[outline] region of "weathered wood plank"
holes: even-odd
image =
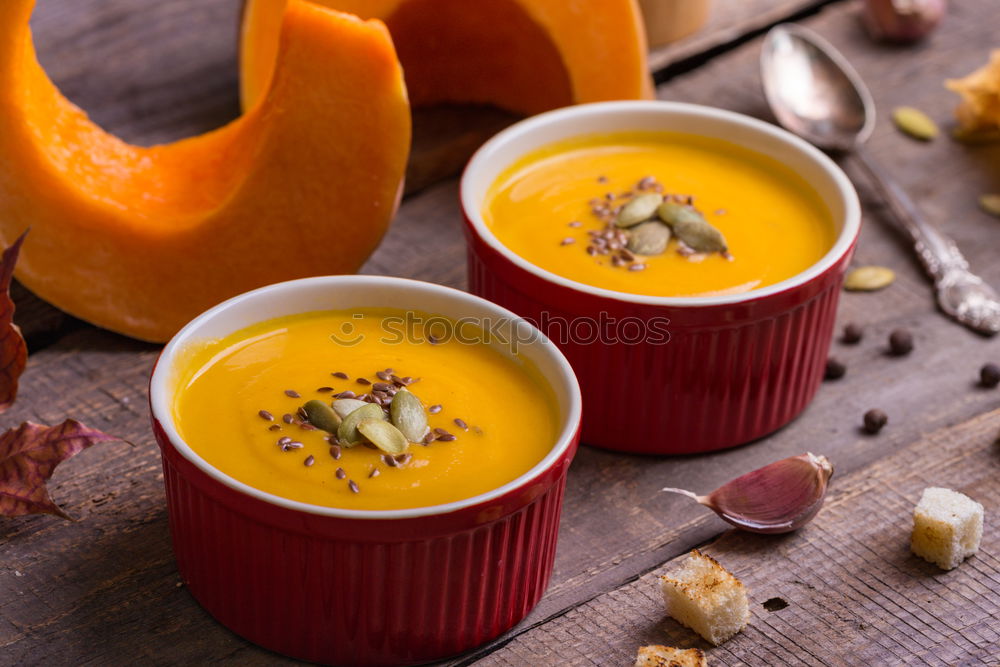
[[[687,37],[672,43],[650,49],[649,64],[651,71],[657,72],[686,59],[696,57],[742,38],[746,35],[784,20],[788,17],[816,9],[834,0],[780,0],[762,3],[739,0],[711,0],[708,20],[703,28]]]
[[[522,636],[477,663],[481,665],[629,665],[639,645],[656,644],[703,648],[713,665],[892,665],[901,664],[952,665],[992,664],[1000,657],[1000,528],[996,515],[1000,508],[1000,450],[995,439],[1000,425],[998,409],[955,428],[945,428],[846,478],[834,480],[825,508],[814,521],[796,533],[783,536],[756,535],[733,530],[701,550],[719,560],[748,586],[752,617],[747,629],[717,649],[665,615],[657,577],[684,557],[678,558],[624,586],[601,595]],[[987,517],[980,554],[947,573],[909,553],[912,510],[924,488],[941,485],[967,494],[984,505]],[[763,604],[776,597],[789,606],[770,612]]]

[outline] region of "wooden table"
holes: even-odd
[[[866,339],[856,347],[834,342],[832,352],[848,364],[846,378],[825,384],[805,414],[777,433],[750,446],[699,457],[639,457],[582,447],[570,473],[556,566],[549,592],[528,618],[504,638],[450,663],[456,665],[627,665],[641,644],[708,645],[664,615],[654,579],[672,561],[697,546],[724,563],[749,586],[753,618],[744,633],[708,653],[712,664],[898,665],[1000,665],[1000,391],[976,387],[979,365],[1000,358],[997,340],[977,336],[939,316],[913,254],[859,176],[866,221],[855,261],[891,266],[899,276],[894,286],[876,294],[844,294],[839,318],[865,325]],[[85,325],[17,288],[17,320],[27,333],[31,355],[18,404],[2,417],[5,427],[27,420],[55,424],[69,415],[136,443],[99,445],[59,467],[51,486],[54,497],[77,522],[43,516],[0,520],[0,663],[26,665],[223,662],[255,665],[291,663],[243,641],[210,618],[182,587],[171,555],[158,452],[148,425],[145,382],[158,349]],[[1000,225],[975,206],[978,194],[1000,190],[1000,146],[964,147],[945,138],[923,145],[899,135],[887,120],[891,107],[916,105],[947,126],[955,101],[941,80],[965,74],[986,61],[988,50],[999,45],[1000,6],[993,0],[954,1],[944,25],[925,43],[908,49],[873,44],[859,28],[854,2],[717,0],[711,25],[693,38],[653,54],[661,98],[714,105],[771,120],[759,88],[757,59],[762,29],[790,16],[815,29],[844,51],[870,84],[880,113],[871,148],[941,228],[954,237],[984,278],[1000,286]],[[169,140],[217,126],[237,114],[235,70],[236,0],[41,0],[33,22],[43,63],[66,92],[107,128],[139,144]],[[393,229],[364,270],[464,286],[465,272],[454,173],[471,148],[511,118],[498,112],[453,109],[419,113],[410,187]],[[708,511],[660,487],[681,486],[704,492],[745,471],[806,450],[827,454],[838,468],[825,509],[812,524],[790,536],[770,537],[735,533]],[[933,484],[964,491],[987,506],[986,530],[979,555],[947,574],[911,555],[907,547],[911,510],[922,489]],[[917,349],[905,359],[886,356],[886,335],[899,326],[913,331]],[[862,413],[873,406],[889,413],[889,425],[877,438],[858,431]]]

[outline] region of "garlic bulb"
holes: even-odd
[[[743,530],[760,533],[783,533],[795,530],[811,520],[822,507],[829,479],[833,473],[833,466],[826,457],[807,453],[802,455],[783,459],[738,477],[703,497],[682,489],[666,488],[662,490],[687,496],[716,512],[722,519]]]
[[[937,26],[945,13],[947,0],[864,0],[863,16],[865,24],[875,38],[898,42],[913,42],[925,37]]]

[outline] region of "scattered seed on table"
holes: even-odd
[[[354,493],[356,494],[360,491],[359,487],[355,481],[351,480],[350,480],[348,484],[349,489]]]
[[[408,453],[404,453],[395,456],[395,459],[399,465],[406,465],[412,458],[412,454]]]
[[[300,394],[296,391],[291,389],[288,389],[283,392],[287,395],[286,396],[294,398],[299,398]]]
[[[437,440],[444,442],[449,442],[454,441],[458,438],[455,435],[448,433],[442,435],[438,435]]]
[[[646,265],[643,263],[632,263],[628,268],[629,271],[640,271],[645,269]]]
[[[373,478],[379,476],[380,472],[380,471],[377,467],[372,469],[368,476],[369,478]]]
[[[257,413],[261,418],[267,421],[273,421],[274,419],[273,414],[266,410],[261,410]]]
[[[434,405],[433,405],[428,408],[428,412],[431,414],[438,414],[443,409],[441,404],[436,404]]]
[[[437,435],[432,431],[427,433],[424,437],[421,442],[422,445],[426,446],[430,444],[437,439]]]
[[[308,455],[310,456],[307,456],[303,463],[307,467],[311,467],[315,462],[315,457],[312,455]]]
[[[836,380],[842,378],[846,372],[846,366],[843,362],[833,357],[828,358],[825,370],[824,379],[831,380]]]
[[[335,475],[337,479],[344,479],[346,476],[346,472],[342,467],[338,467],[336,471],[335,470]]]
[[[578,221],[572,221],[568,223],[568,226],[572,228],[578,228],[582,226],[582,222]]]
[[[576,242],[576,239],[572,237],[564,237],[560,242],[560,246],[565,246],[573,244]]]
[[[842,340],[845,344],[857,344],[863,339],[863,330],[861,326],[855,323],[849,323],[844,326]]]
[[[329,449],[329,453],[333,459],[338,460],[341,458],[342,451],[340,445],[332,444]]]
[[[1000,366],[991,362],[991,363],[984,364],[980,370],[980,382],[983,387],[989,388],[993,388],[1000,384]]]
[[[381,459],[387,466],[392,467],[397,467],[398,463],[394,457],[387,454],[382,454]]]
[[[291,442],[292,442],[292,438],[287,436],[283,436],[278,439],[276,443],[279,446],[283,446]]]
[[[332,372],[331,375],[340,379],[345,379],[343,380],[349,379],[349,377],[346,373],[339,371],[335,372]]]
[[[912,335],[908,330],[902,329],[896,329],[890,333],[889,342],[890,353],[895,356],[904,356],[910,353],[913,349],[914,345]]]
[[[863,417],[864,429],[868,434],[878,434],[888,422],[888,416],[882,410],[872,409],[865,413]]]
[[[335,398],[339,399],[350,398],[356,398],[355,392],[348,390],[346,390],[336,394]]]
[[[300,449],[304,447],[304,443],[297,441],[293,441],[287,443],[282,446],[283,451],[288,451],[293,450]]]
[[[310,431],[314,430],[318,430],[317,427],[310,423],[304,422],[299,424],[299,428],[302,430]]]
[[[287,413],[282,416],[282,421],[287,424],[291,424],[294,420],[294,416],[289,413]]]
[[[469,429],[468,425],[465,421],[460,418],[456,418],[453,420],[456,425],[466,431],[470,430]]]
[[[317,394],[318,393],[328,393],[333,391],[333,388],[329,386],[323,386],[325,387],[320,387],[316,389]]]
[[[280,425],[276,424],[273,424],[267,428],[270,431],[280,431],[281,429]]]

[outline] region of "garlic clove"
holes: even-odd
[[[826,457],[808,453],[780,460],[731,480],[708,495],[701,496],[682,489],[664,487],[664,491],[686,495],[716,512],[722,519],[743,530],[759,533],[781,533],[793,531],[810,521],[822,507],[829,480],[833,473],[833,466]]]
[[[937,26],[945,13],[947,0],[864,0],[863,19],[870,32],[875,38],[902,43],[916,41],[926,36]]]

